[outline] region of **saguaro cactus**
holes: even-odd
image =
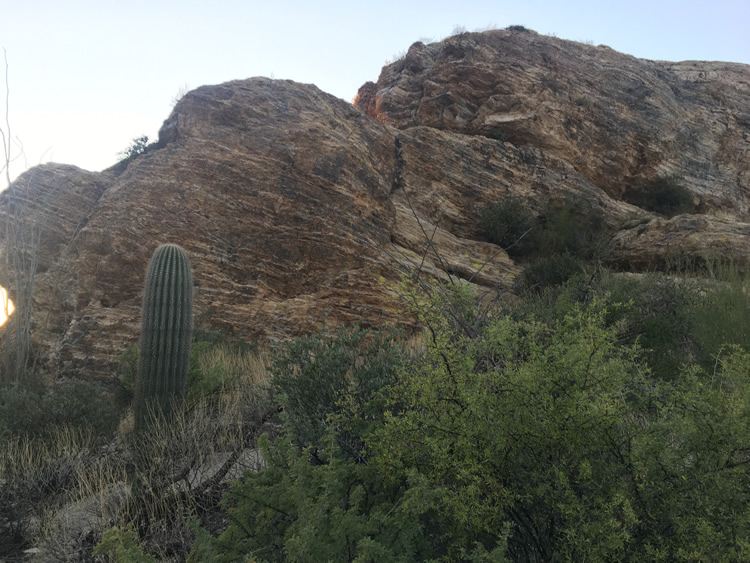
[[[182,401],[186,385],[192,330],[192,275],[189,260],[184,250],[176,245],[168,244],[157,248],[148,267],[143,305],[139,368],[137,376],[135,395],[135,417],[136,431],[141,431],[146,426],[152,411],[157,415],[168,414],[171,408]]]

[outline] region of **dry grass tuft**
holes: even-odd
[[[239,478],[243,471],[260,469],[262,462],[256,448],[258,435],[274,411],[268,390],[269,375],[267,354],[220,345],[201,353],[199,370],[213,380],[204,393],[196,395],[166,421],[154,418],[150,431],[134,435],[132,411],[123,417],[114,439],[108,443],[98,443],[93,433],[66,427],[52,429],[49,438],[12,438],[0,448],[0,555],[8,556],[16,545],[20,551],[36,545],[43,560],[91,560],[91,551],[107,529],[134,524],[145,549],[161,558],[183,558],[192,540],[187,522],[198,515],[204,523],[218,512],[218,503],[228,480]]]

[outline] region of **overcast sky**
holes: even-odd
[[[23,144],[23,154],[12,163],[12,176],[37,163],[51,161],[73,164],[89,170],[100,170],[117,162],[119,153],[137,136],[148,135],[155,140],[160,125],[170,114],[173,99],[182,89],[258,75],[309,83],[350,102],[363,82],[376,80],[385,61],[396,57],[417,40],[439,40],[451,34],[458,25],[469,31],[519,24],[542,33],[579,41],[591,41],[642,58],[666,60],[721,60],[750,64],[750,0],[639,0],[563,1],[541,0],[384,0],[367,2],[263,0],[159,1],[0,0],[0,44],[7,53],[10,95],[8,105],[12,136]],[[16,142],[13,155],[19,155],[20,145]],[[5,102],[4,87],[0,93],[0,102]]]

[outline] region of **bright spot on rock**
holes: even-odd
[[[2,326],[7,320],[10,315],[14,311],[14,307],[12,302],[7,296],[7,292],[4,287],[0,287],[0,326]]]

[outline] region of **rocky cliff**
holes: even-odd
[[[42,232],[34,297],[33,338],[45,362],[72,376],[112,378],[114,358],[137,339],[144,272],[152,251],[163,242],[177,242],[191,254],[195,277],[195,308],[198,319],[251,338],[279,339],[313,330],[324,322],[404,322],[394,287],[406,263],[416,264],[437,277],[457,276],[483,287],[507,291],[520,268],[498,247],[483,241],[476,219],[483,206],[508,194],[520,195],[538,212],[550,199],[575,198],[604,212],[615,233],[613,261],[632,267],[651,267],[675,250],[697,255],[713,251],[745,261],[747,248],[750,167],[750,67],[724,63],[643,61],[611,50],[515,30],[462,34],[431,45],[414,44],[403,59],[384,68],[377,83],[363,85],[354,106],[308,85],[258,78],[198,88],[184,96],[161,128],[158,143],[132,161],[97,174],[53,163],[31,169],[0,195],[0,248],[7,245],[5,224],[25,210],[24,228],[36,225]],[[693,195],[699,213],[664,219],[620,201],[630,186],[676,173]],[[427,245],[430,238],[439,250],[439,258]]]

